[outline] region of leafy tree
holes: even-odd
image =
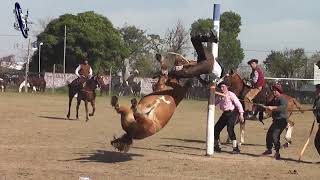
[[[277,77],[287,77],[285,78],[297,77],[301,74],[304,75],[301,73],[299,73],[299,70],[303,69],[305,63],[307,58],[306,57],[304,50],[305,49],[291,49],[283,51],[284,52],[278,51],[271,51],[271,54],[269,54],[264,62],[266,69],[266,70],[270,72],[272,76]]]
[[[282,77],[289,78],[298,77],[302,78],[306,75],[304,66],[305,67],[307,60],[307,58],[305,54],[304,49],[299,48],[297,49],[289,49],[282,52],[280,51],[273,51],[269,54],[264,62],[267,71],[274,77]],[[297,88],[306,83],[307,82],[299,82],[292,81],[288,82],[289,86],[288,90],[292,90]]]
[[[226,70],[236,69],[243,59],[244,57],[243,49],[241,47],[241,42],[237,39],[240,32],[241,20],[241,16],[235,13],[230,11],[231,12],[225,12],[221,15],[220,20],[219,44],[219,54],[218,56],[219,62],[224,68]],[[208,18],[209,19],[199,19],[191,25],[191,35],[204,34],[209,33],[210,30],[213,29],[213,23],[212,19]],[[206,48],[211,49],[212,47],[210,43],[207,43]]]
[[[63,64],[64,27],[66,24],[67,30],[66,63],[66,72],[73,72],[77,65],[82,62],[83,55],[87,54],[90,64],[95,65],[97,61],[102,61],[109,66],[113,66],[113,69],[118,69],[121,65],[121,59],[127,56],[127,51],[124,45],[118,30],[114,28],[111,22],[107,18],[92,12],[86,12],[75,15],[67,14],[63,15],[58,18],[51,21],[46,27],[44,31],[37,36],[38,41],[44,42],[44,44],[41,49],[41,69],[51,72],[53,64]],[[36,71],[38,70],[38,50],[32,58],[31,65],[31,70]]]

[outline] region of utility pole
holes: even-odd
[[[28,80],[29,65],[30,57],[30,42],[31,44],[30,39],[29,37],[28,43],[27,58],[27,60],[25,70],[25,91],[27,94],[28,90],[28,86],[27,88]]]
[[[39,67],[38,69],[39,73],[38,71],[39,75],[39,79],[40,78],[41,68],[41,47],[43,44],[43,42],[40,42],[39,45],[39,56],[38,60],[39,59],[38,65]]]
[[[64,33],[64,55],[63,64],[63,68],[64,80],[66,78],[65,75],[66,65],[65,60],[66,62],[66,24],[64,30],[65,30]]]

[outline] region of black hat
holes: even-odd
[[[275,90],[282,94],[284,92],[281,84],[277,83],[273,85],[272,85],[271,89],[274,90]]]
[[[258,60],[256,59],[252,59],[249,61],[248,62],[249,66],[252,62],[254,62],[258,64]]]
[[[218,86],[220,89],[221,87],[221,85],[225,85],[229,87],[231,86],[230,82],[226,81],[223,81],[219,83]]]
[[[320,89],[320,84],[317,84],[316,87],[316,89]]]

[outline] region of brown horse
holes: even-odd
[[[240,101],[244,102],[243,98],[246,92],[248,92],[249,88],[249,87],[245,85],[245,81],[241,78],[239,74],[231,72],[231,73],[224,76],[222,80],[225,81],[230,82],[231,86],[229,89],[233,92],[239,97]],[[259,104],[266,104],[271,101],[274,97],[273,93],[271,92],[270,88],[264,88],[256,97],[253,101],[255,103],[256,107],[256,111],[259,111],[259,120],[265,119],[271,116],[271,112],[264,113],[264,109],[259,106]],[[302,108],[301,104],[294,98],[288,95],[283,94],[283,96],[287,99],[288,103],[287,109],[290,117],[295,108],[296,108],[302,112],[304,112],[300,109]],[[286,133],[285,138],[287,142],[284,147],[291,143],[291,135],[294,124],[295,123],[289,120],[288,125],[286,129]],[[245,123],[244,121],[244,123],[240,123],[240,143],[244,143]]]
[[[164,63],[160,55],[158,55],[157,59],[161,64],[161,68],[162,72],[157,83],[154,87],[155,87],[155,91],[152,93],[143,97],[138,103],[135,99],[131,99],[131,107],[123,105],[118,105],[118,98],[114,96],[112,97],[111,104],[115,109],[121,116],[121,123],[122,127],[126,133],[119,138],[115,139],[111,142],[112,146],[121,151],[127,152],[132,144],[133,139],[142,139],[152,135],[156,133],[162,129],[169,121],[174,113],[176,108],[181,101],[184,97],[190,85],[187,82],[183,87],[179,84],[178,80],[173,78],[171,79],[168,78],[168,71],[167,67]]]
[[[85,81],[87,82],[85,82],[83,85],[84,86],[79,86],[76,82],[76,80],[75,79],[72,83],[68,84],[69,94],[69,108],[67,116],[68,120],[70,117],[70,110],[72,102],[72,100],[76,93],[77,94],[78,94],[77,98],[76,113],[76,117],[78,120],[78,113],[81,100],[83,100],[85,104],[86,118],[86,123],[89,119],[89,116],[93,116],[95,112],[95,101],[96,95],[95,91],[98,85],[100,88],[104,80],[99,76],[95,76]],[[88,113],[88,102],[90,102],[92,107],[92,113]]]

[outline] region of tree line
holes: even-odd
[[[189,28],[184,27],[180,20],[170,28],[168,28],[164,36],[148,32],[133,25],[126,24],[121,27],[114,27],[112,23],[108,18],[94,12],[90,11],[77,14],[78,15],[65,14],[55,19],[51,20],[37,36],[37,41],[45,43],[41,48],[41,67],[42,71],[52,71],[53,64],[56,64],[57,72],[62,72],[63,64],[64,27],[67,26],[66,67],[66,72],[73,73],[77,65],[82,62],[82,57],[87,56],[93,68],[95,73],[107,73],[111,67],[114,72],[123,70],[124,65],[127,60],[132,68],[139,70],[142,76],[152,76],[156,70],[157,64],[154,59],[155,53],[161,53],[170,51],[179,53],[185,55],[193,51],[190,41],[190,35],[201,34],[208,33],[213,26],[213,19],[199,19],[193,22]],[[264,63],[266,71],[272,76],[277,77],[292,77],[313,78],[313,63],[320,60],[320,54],[318,51],[309,58],[303,48],[297,49],[288,49],[284,51],[272,50],[266,59],[259,61]],[[220,21],[219,52],[219,61],[226,71],[237,68],[244,58],[244,51],[238,38],[241,28],[241,16],[235,12],[230,11],[222,13]],[[30,70],[36,72],[38,71],[38,50],[31,57]],[[209,43],[204,46],[211,49],[212,45]]]

